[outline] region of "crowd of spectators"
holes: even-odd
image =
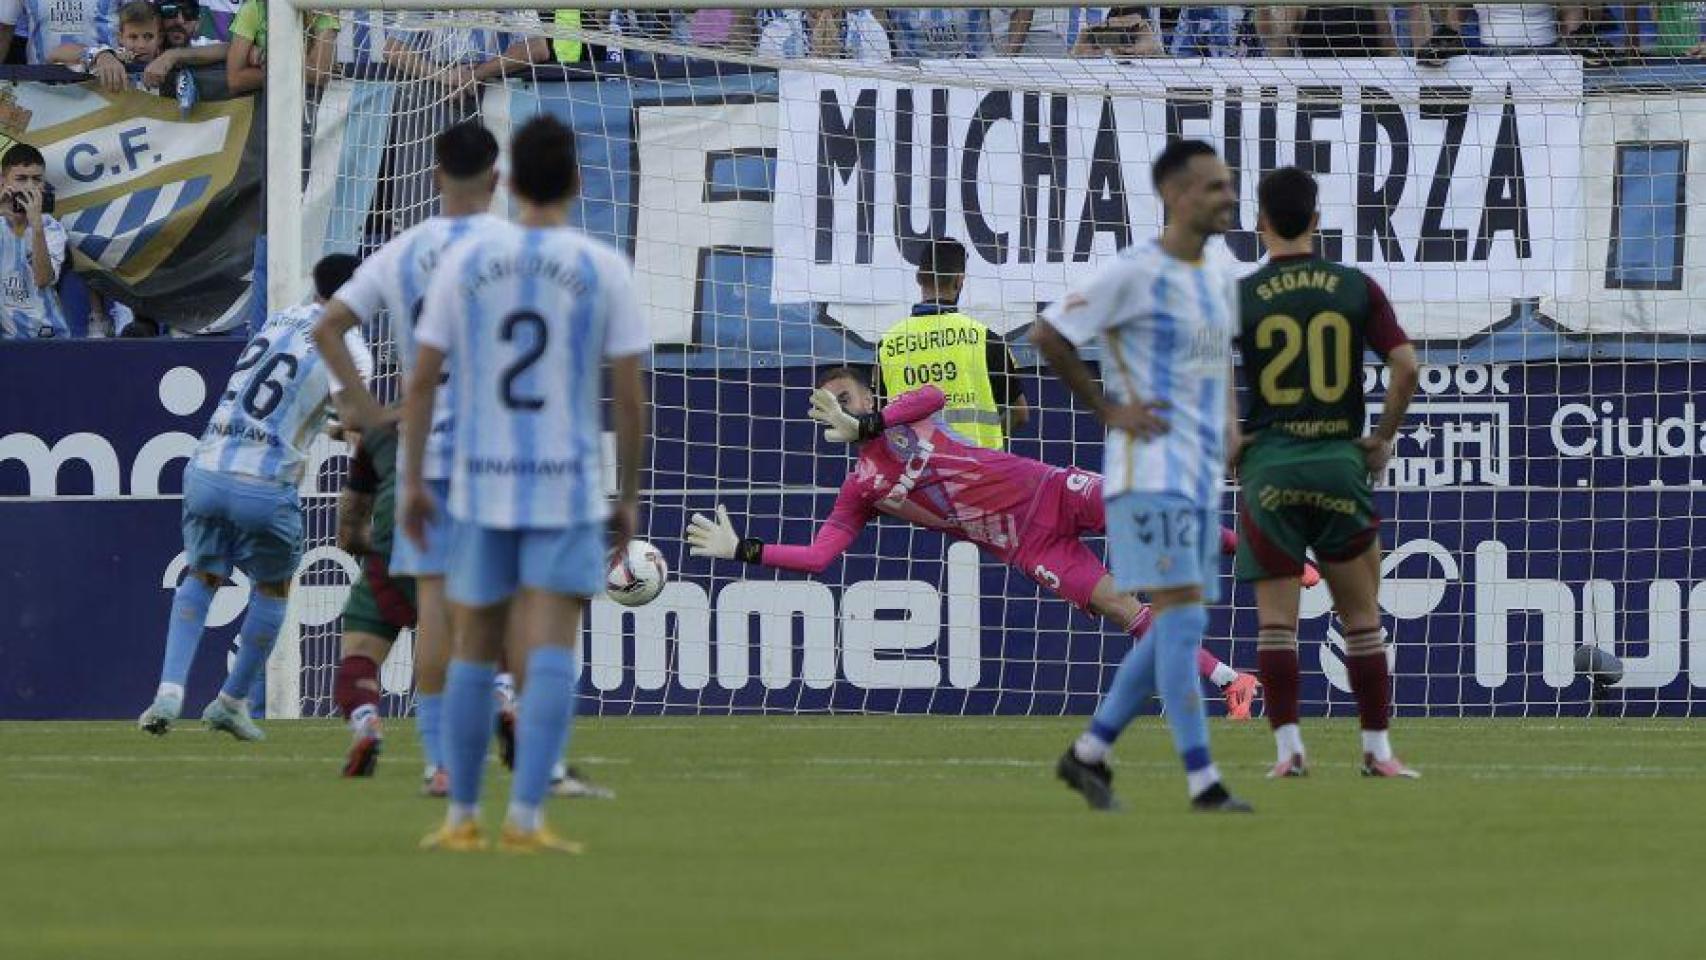
[[[475,106],[472,97],[443,96],[444,91],[471,94],[477,84],[539,64],[653,63],[659,57],[617,42],[604,46],[535,29],[530,18],[618,37],[778,59],[819,58],[872,62],[985,57],[1106,58],[1332,57],[1411,56],[1423,67],[1438,67],[1459,56],[1557,52],[1578,54],[1590,65],[1705,56],[1706,2],[1638,4],[1413,4],[1306,6],[1145,6],[1036,8],[586,11],[563,9],[511,14],[514,30],[476,29],[450,18],[441,26],[430,23],[436,14],[412,14],[409,28],[400,29],[383,11],[303,14],[308,84],[316,86],[339,71],[373,65],[419,82],[405,88],[447,124]],[[259,90],[266,83],[267,0],[0,0],[0,49],[6,64],[57,64],[83,73],[109,93],[131,88],[177,97],[186,110],[196,98],[193,67],[222,64],[230,94]],[[65,231],[53,217],[40,154],[25,146],[0,158],[0,256],[0,337],[65,336],[69,329],[55,291],[65,257]],[[152,336],[159,327],[91,294],[89,330]],[[398,183],[386,201],[399,209],[430,200],[431,184]]]
[[[1295,7],[1233,5],[943,9],[718,10],[585,13],[586,23],[612,34],[784,58],[839,58],[863,61],[1006,57],[1336,57],[1411,56],[1432,67],[1459,55],[1552,52],[1580,54],[1590,65],[1701,55],[1706,3],[1617,4],[1344,5]],[[587,48],[582,57],[619,59],[632,54]]]

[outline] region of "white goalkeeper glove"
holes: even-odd
[[[741,538],[732,525],[725,507],[720,504],[716,508],[716,519],[697,513],[693,514],[686,534],[691,556],[721,559],[738,559],[751,563],[759,563],[764,543],[756,538]]]
[[[859,442],[875,436],[883,431],[880,414],[857,416],[846,412],[833,392],[821,387],[813,391],[808,417],[826,426],[823,435],[825,439],[833,442],[850,443]]]

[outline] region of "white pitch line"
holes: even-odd
[[[674,758],[660,762],[638,762],[629,757],[575,756],[574,762],[598,766],[628,766],[638,770],[668,775],[685,768],[700,767],[709,778],[740,777],[732,768],[761,767],[798,767],[897,769],[934,769],[946,767],[1038,770],[1049,768],[1053,762],[1044,758],[1008,757],[965,757],[907,758],[852,756],[820,756],[801,759],[785,757],[750,757],[721,755],[713,761]],[[1556,778],[1589,777],[1622,777],[1641,778],[1706,776],[1706,766],[1477,763],[1431,763],[1424,765],[1424,772],[1447,772],[1482,778],[1533,776]],[[201,756],[91,755],[46,754],[0,758],[0,765],[18,766],[72,764],[174,764],[245,765],[249,764],[326,765],[327,755],[290,755],[217,757]],[[1126,770],[1175,771],[1178,765],[1167,761],[1125,761],[1119,767]],[[1314,762],[1321,769],[1355,769],[1355,762]],[[1263,769],[1264,764],[1238,764],[1233,768]]]
[[[234,756],[174,755],[161,756],[133,755],[65,754],[39,754],[0,757],[0,765],[61,764],[87,763],[120,765],[127,764],[147,764],[170,765],[182,763],[223,765],[234,764],[324,765],[339,762],[340,754],[288,755],[242,755]],[[632,759],[574,755],[573,762],[577,764],[602,765],[627,765],[633,763]],[[490,762],[497,763],[496,756],[490,758]]]

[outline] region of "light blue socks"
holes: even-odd
[[[516,758],[509,816],[511,822],[524,829],[539,829],[539,811],[549,787],[553,767],[563,756],[569,740],[577,700],[580,665],[578,652],[569,648],[548,646],[536,649],[529,655],[525,684],[517,717]]]
[[[160,679],[161,683],[183,687],[203,633],[210,606],[216,591],[194,574],[184,578],[176,589],[168,629]]]
[[[252,590],[249,598],[248,609],[239,633],[239,649],[234,663],[221,691],[226,696],[239,700],[248,697],[272,650],[285,617],[287,598],[264,596],[258,590]]]
[[[488,745],[491,740],[497,707],[492,691],[493,680],[497,672],[495,663],[484,663],[453,659],[449,665],[446,686],[442,699],[442,724],[441,749],[449,777],[453,820],[472,815],[479,799]]]

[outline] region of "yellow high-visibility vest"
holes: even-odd
[[[1005,437],[987,362],[988,327],[957,311],[934,313],[925,306],[889,329],[879,343],[878,354],[884,391],[890,398],[933,384],[946,394],[945,420],[955,431],[983,448],[1004,450]]]
[[[560,38],[553,41],[553,49],[558,63],[567,65],[579,62],[584,45],[580,39]],[[555,26],[578,30],[582,23],[582,15],[580,9],[559,9],[554,11],[553,19]]]

